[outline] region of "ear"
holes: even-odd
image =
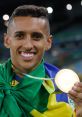
[[[9,36],[5,33],[4,34],[4,45],[6,48],[10,48],[10,40]]]
[[[48,35],[50,36],[47,38],[46,48],[45,49],[46,51],[50,49],[52,45],[52,35]]]

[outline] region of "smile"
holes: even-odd
[[[20,52],[21,57],[25,60],[29,60],[33,59],[33,58],[35,54],[32,52]]]

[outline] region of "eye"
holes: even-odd
[[[24,39],[25,35],[24,33],[16,33],[15,36],[15,38],[19,40]]]
[[[39,41],[39,40],[43,39],[43,34],[41,33],[36,32],[32,33],[32,39]]]

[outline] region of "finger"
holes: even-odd
[[[78,93],[77,96],[78,99],[82,100],[82,93]]]
[[[69,94],[68,97],[75,101],[76,97]]]
[[[82,82],[78,82],[73,85],[81,88],[82,88]]]
[[[75,98],[77,99],[74,99],[74,101],[77,106],[81,106],[82,108],[82,99],[80,100],[79,98]]]
[[[73,87],[72,90],[70,90],[68,94],[71,96],[76,97],[77,97],[78,94],[77,91],[73,90]]]
[[[78,86],[74,85],[72,88],[72,90],[77,91],[75,92],[79,93],[77,92],[82,93],[82,88]]]
[[[82,99],[81,99],[77,97],[75,97],[69,94],[69,98],[70,98],[74,101],[75,105],[80,106],[82,107]]]
[[[72,89],[73,90],[69,91],[69,95],[71,96],[82,100],[82,94],[77,88],[77,91],[76,91]]]

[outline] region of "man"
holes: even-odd
[[[10,59],[5,63],[0,66],[0,73],[1,71],[0,78],[0,86],[1,90],[0,95],[0,117],[61,117],[74,117],[75,115],[74,111],[70,105],[68,103],[68,98],[67,94],[63,93],[59,94],[56,94],[55,87],[53,83],[50,78],[55,77],[56,73],[58,72],[58,68],[52,65],[48,64],[44,62],[44,53],[51,48],[52,40],[52,35],[50,35],[50,30],[48,18],[48,14],[46,8],[42,7],[38,7],[33,5],[25,5],[19,7],[15,9],[9,20],[7,31],[4,42],[5,46],[10,49]],[[77,105],[78,103],[79,99],[81,104],[82,102],[82,84],[81,83],[77,84],[76,84],[70,92],[69,95],[75,102]],[[82,112],[76,111],[78,113],[77,117],[80,117],[81,113]],[[79,103],[79,111],[82,107],[82,104],[80,105]],[[77,94],[77,100],[75,100],[76,95],[74,94]]]

